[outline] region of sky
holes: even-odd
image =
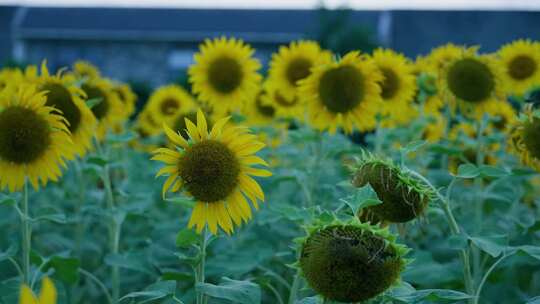
[[[160,7],[183,8],[242,8],[251,9],[255,8],[266,9],[306,9],[318,7],[324,2],[325,7],[332,8],[345,6],[350,8],[359,9],[375,10],[386,9],[429,9],[442,10],[446,9],[469,10],[473,9],[498,10],[540,10],[540,0],[323,0],[325,1],[317,0],[0,0],[0,4],[13,5],[44,6],[66,6],[93,7],[97,6],[114,7]]]

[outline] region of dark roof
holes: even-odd
[[[257,10],[223,9],[216,10],[200,9],[140,9],[118,8],[26,8],[25,16],[16,30],[17,36],[28,39],[38,38],[95,39],[138,39],[185,41],[192,41],[201,37],[211,37],[225,34],[232,35],[255,42],[284,42],[304,37],[308,33],[316,32],[319,23],[319,10]],[[353,12],[355,19],[359,18],[372,23],[376,22],[377,12]]]

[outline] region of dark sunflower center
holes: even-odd
[[[312,66],[312,62],[304,58],[296,58],[290,62],[286,70],[286,76],[288,80],[291,85],[296,86],[298,81],[307,77],[310,73],[310,69]]]
[[[122,90],[118,88],[113,91],[118,95],[118,96],[122,103],[126,103],[127,102],[127,98],[126,94],[124,94],[123,90]]]
[[[0,158],[18,164],[30,163],[43,155],[51,143],[50,136],[50,129],[47,121],[32,110],[16,106],[14,107],[9,107],[0,112]]]
[[[264,104],[263,103],[261,98],[262,94],[259,94],[255,101],[258,112],[264,116],[269,118],[273,118],[275,114],[275,109],[273,106]]]
[[[532,156],[537,159],[540,159],[540,119],[536,118],[532,118],[534,119],[530,122],[526,123],[524,128],[523,135],[523,140],[525,144],[526,148],[530,154]]]
[[[234,153],[226,146],[220,142],[212,140],[207,140],[195,144],[186,149],[183,156],[180,161],[179,166],[180,175],[183,180],[188,191],[197,201],[208,202],[217,202],[225,199],[237,188],[240,169],[240,164]]]
[[[295,96],[293,99],[289,100],[282,95],[281,93],[277,92],[275,92],[274,96],[275,102],[284,107],[291,107],[297,104],[298,100],[299,99]]]
[[[533,59],[525,55],[521,55],[514,58],[509,64],[508,71],[510,75],[513,79],[522,80],[526,79],[533,75],[537,68],[537,64]]]
[[[190,112],[188,113],[183,115],[179,115],[176,119],[174,123],[174,130],[181,133],[182,136],[187,139],[189,138],[187,131],[187,127],[185,121],[186,118],[193,122],[195,122],[197,118],[197,113],[195,112]],[[209,127],[211,125],[208,120],[207,123]]]
[[[95,117],[99,120],[103,119],[107,114],[109,110],[109,103],[106,94],[98,87],[87,84],[82,84],[82,88],[87,95],[87,100],[96,99],[100,99],[101,101],[91,109]]]
[[[41,90],[48,91],[46,105],[49,106],[54,107],[62,111],[62,114],[66,119],[69,123],[68,128],[72,133],[77,130],[80,124],[81,120],[81,114],[80,110],[77,106],[73,101],[70,93],[63,85],[55,83],[47,83],[41,87]]]
[[[222,57],[213,61],[210,65],[208,72],[209,81],[212,87],[219,92],[225,94],[230,93],[239,87],[242,81],[243,75],[242,68],[236,59],[226,57]]]
[[[333,68],[325,72],[320,79],[319,88],[319,95],[323,103],[327,108],[330,111],[334,113],[345,113],[355,108],[362,100],[364,93],[364,77],[359,70],[351,66],[340,66],[342,67]]]
[[[488,67],[483,63],[475,59],[467,58],[455,62],[450,68],[447,75],[448,79],[448,86],[454,95],[465,101],[474,103],[483,101],[490,96],[494,89],[495,85],[495,81],[492,73]]]
[[[168,98],[164,100],[163,100],[160,105],[160,110],[162,114],[167,115],[172,115],[176,113],[180,106],[177,100],[173,98]]]
[[[371,298],[387,289],[398,277],[401,265],[401,261],[393,247],[386,244],[385,240],[364,229],[353,226],[330,226],[311,235],[303,246],[300,261],[301,268],[308,282],[313,289],[326,298],[336,301],[345,302],[360,302]]]
[[[396,94],[399,90],[400,86],[400,82],[399,78],[396,73],[392,70],[387,68],[381,68],[381,72],[382,71],[384,76],[384,80],[381,84],[381,88],[382,90],[381,95],[383,99],[390,99],[396,95]]]

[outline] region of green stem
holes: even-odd
[[[487,280],[489,276],[502,261],[507,258],[513,255],[515,252],[510,254],[506,254],[506,253],[495,262],[486,272],[477,288],[474,299],[474,304],[478,304],[479,303],[480,295],[484,285]]]
[[[296,300],[298,291],[300,287],[300,270],[298,269],[294,277],[289,297],[288,304],[294,304]]]
[[[75,218],[77,219],[76,223],[75,232],[75,251],[77,256],[81,257],[82,253],[82,243],[84,236],[84,229],[85,227],[82,214],[82,208],[84,205],[86,194],[86,186],[80,162],[79,160],[74,161],[76,174],[79,185],[79,196],[75,204]]]
[[[30,262],[31,240],[31,229],[28,212],[28,183],[25,179],[23,191],[22,208],[21,220],[22,254],[23,282],[29,286],[30,282]]]
[[[477,196],[474,210],[475,226],[476,233],[480,233],[482,229],[483,217],[483,195],[482,190],[483,186],[482,177],[477,177],[474,181],[475,190],[476,188],[479,193]],[[480,167],[484,162],[485,155],[484,152],[484,148],[483,135],[486,123],[486,117],[483,117],[476,125],[476,141],[477,145],[476,162],[476,166]],[[473,266],[474,281],[477,283],[482,271],[481,260],[481,252],[479,248],[474,247],[472,248],[473,262]]]
[[[102,180],[104,184],[107,208],[110,212],[109,216],[110,220],[109,227],[110,250],[113,255],[118,255],[119,251],[120,235],[120,230],[121,226],[114,216],[115,212],[115,204],[110,173],[110,168],[108,164],[105,164],[102,173]],[[111,275],[112,295],[113,303],[118,303],[120,295],[120,274],[118,266],[114,265],[111,270]],[[96,139],[96,145],[98,153],[103,157],[106,158],[105,152],[98,141]]]
[[[109,304],[113,304],[113,301],[111,296],[107,289],[107,288],[99,279],[89,272],[85,270],[80,268],[79,271],[81,274],[86,276],[91,280],[100,288],[107,299],[107,300]]]
[[[380,154],[382,150],[383,136],[383,132],[380,118],[377,118],[376,128],[375,130],[375,134],[374,151],[376,155],[379,155]]]
[[[198,268],[197,279],[198,277],[198,283],[203,284],[205,283],[206,251],[208,243],[207,233],[207,229],[206,227],[201,235],[200,248],[201,259]],[[207,302],[207,298],[201,291],[197,296],[197,304],[203,304]]]
[[[450,207],[449,199],[450,193],[447,193],[446,197],[441,194],[430,181],[420,174],[410,169],[410,173],[424,182],[427,186],[431,188],[438,198],[439,204],[444,213],[447,220],[449,224],[450,230],[453,235],[461,235],[462,233],[460,228],[454,216]],[[474,291],[473,288],[470,262],[468,249],[461,249],[459,255],[462,263],[465,287],[468,294],[472,295]],[[450,190],[456,180],[452,180],[449,186]]]

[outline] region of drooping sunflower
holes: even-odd
[[[20,292],[19,304],[57,304],[57,292],[55,287],[53,283],[49,278],[45,277],[42,282],[42,285],[40,293],[39,298],[36,297],[31,289],[26,285],[22,285]]]
[[[65,160],[73,153],[73,143],[71,139],[65,118],[59,114],[55,108],[46,105],[47,99],[45,92],[39,92],[34,85],[24,85],[14,88],[6,87],[0,94],[0,189],[8,188],[10,192],[21,190],[27,179],[36,190],[40,184],[44,186],[49,180],[56,181],[62,175],[61,168],[66,166]]]
[[[147,107],[150,114],[157,122],[166,122],[168,125],[175,116],[179,113],[183,113],[196,110],[196,102],[192,96],[184,89],[178,85],[167,85],[159,88],[150,96]]]
[[[296,96],[299,81],[309,76],[311,68],[319,62],[330,62],[332,56],[331,52],[321,49],[317,42],[313,41],[293,41],[287,46],[281,46],[278,52],[273,54],[269,64],[268,79],[268,85],[285,96]]]
[[[214,111],[221,113],[238,110],[246,99],[249,99],[256,95],[262,77],[257,72],[261,66],[258,60],[253,57],[254,50],[240,39],[220,37],[213,40],[207,39],[200,47],[200,51],[194,57],[195,64],[190,67],[188,72],[190,84],[192,83],[193,91],[201,101],[206,102],[213,107]]]
[[[376,122],[376,115],[382,103],[380,95],[381,91],[379,84],[383,79],[383,75],[372,61],[362,56],[357,52],[350,52],[341,59],[330,63],[314,67],[310,76],[300,81],[299,96],[307,104],[310,124],[322,130],[327,129],[332,133],[336,131],[338,127],[342,127],[346,133],[351,133],[355,127],[362,131],[375,128]]]
[[[509,93],[521,96],[529,89],[540,84],[540,43],[527,40],[518,40],[508,44],[504,45],[497,53],[504,68],[503,79],[507,84],[507,89]]]
[[[401,273],[409,262],[404,256],[411,250],[403,245],[397,243],[396,238],[387,228],[383,229],[377,226],[361,222],[356,218],[350,221],[344,222],[336,220],[329,224],[317,224],[307,228],[308,236],[297,240],[300,247],[300,253],[299,265],[301,272],[311,288],[326,300],[350,303],[364,302],[374,298],[388,290],[391,286],[399,283]]]
[[[98,140],[102,140],[105,136],[108,130],[116,127],[125,120],[122,104],[117,94],[114,93],[114,88],[112,84],[109,80],[100,78],[90,78],[82,84],[81,88],[87,96],[87,102],[94,103],[90,105],[93,114],[98,122],[95,135]]]
[[[45,61],[41,66],[41,75],[38,75],[37,70],[27,70],[26,76],[27,80],[36,85],[39,91],[46,91],[46,105],[58,109],[66,120],[66,124],[71,134],[74,145],[74,152],[82,158],[92,146],[92,139],[97,124],[97,120],[90,109],[85,102],[85,92],[76,85],[76,78],[72,75],[63,73],[60,71],[55,75],[51,75],[48,70]]]
[[[372,55],[372,59],[383,75],[384,79],[380,82],[381,90],[381,96],[383,103],[380,113],[387,118],[382,122],[385,127],[391,127],[408,122],[415,116],[412,115],[412,104],[416,91],[416,79],[413,66],[406,57],[389,49],[376,49]]]
[[[81,78],[83,77],[91,79],[92,78],[101,78],[101,74],[99,69],[94,65],[91,63],[87,61],[81,60],[77,60],[73,65],[73,72],[76,76]]]
[[[511,149],[520,159],[522,163],[540,172],[540,110],[534,110],[530,105],[526,106],[524,111],[515,122],[511,130],[509,142]]]
[[[492,56],[484,55],[477,55],[477,47],[465,49],[459,57],[455,58],[445,66],[440,79],[440,87],[442,92],[443,100],[447,100],[453,109],[459,108],[464,115],[473,117],[480,118],[485,114],[493,113],[497,108],[504,98],[504,84],[501,78],[502,73],[501,69]]]
[[[264,201],[264,193],[260,186],[251,176],[265,177],[272,175],[268,170],[251,167],[255,165],[269,166],[264,160],[254,155],[258,151],[264,147],[262,143],[256,140],[256,135],[250,134],[248,128],[227,126],[228,117],[218,120],[209,133],[203,112],[198,110],[196,125],[186,118],[186,126],[189,140],[164,125],[165,132],[168,138],[176,145],[176,149],[161,148],[155,151],[155,156],[151,159],[163,162],[167,165],[158,172],[156,176],[169,175],[163,187],[163,196],[168,191],[175,192],[183,188],[196,202],[188,226],[196,226],[196,230],[200,233],[207,224],[211,233],[216,234],[219,226],[229,235],[233,232],[235,226],[248,221],[252,215],[248,199],[254,207],[258,210],[258,201]]]

